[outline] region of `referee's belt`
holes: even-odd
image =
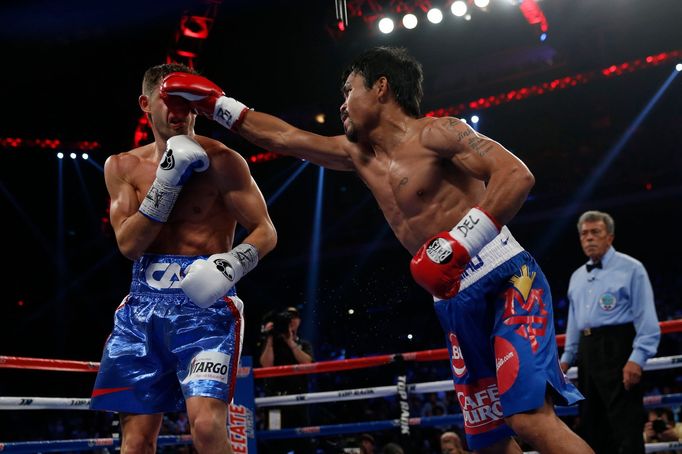
[[[635,328],[632,322],[629,323],[613,325],[608,325],[597,327],[588,328],[581,330],[581,334],[586,337],[604,334],[612,334],[623,333]]]

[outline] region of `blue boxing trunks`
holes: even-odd
[[[91,409],[147,414],[185,410],[185,399],[195,396],[213,397],[228,403],[232,400],[243,336],[243,304],[232,288],[224,297],[208,308],[199,308],[186,297],[179,285],[185,270],[197,257],[165,255],[145,255],[133,263],[132,283],[129,294],[115,312],[113,330],[106,343],[91,399]]]
[[[446,342],[449,350],[456,394],[463,413],[466,438],[469,448],[473,450],[481,449],[515,433],[503,422],[505,417],[539,408],[544,404],[548,385],[558,405],[571,405],[584,398],[566,378],[560,369],[555,336],[551,295],[547,280],[533,257],[520,246],[507,228],[503,227],[501,233],[472,258],[463,274],[459,294],[448,300],[436,300],[435,309],[446,335]]]

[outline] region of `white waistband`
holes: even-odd
[[[507,227],[503,226],[499,234],[491,241],[476,255],[470,261],[462,275],[460,287],[460,291],[472,285],[484,276],[503,263],[524,250],[522,246],[516,241]],[[434,300],[439,300],[435,297]]]

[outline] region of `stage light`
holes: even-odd
[[[473,115],[471,118],[471,120],[472,124],[476,124],[478,123],[480,119],[477,115]]]
[[[317,113],[319,114],[315,115],[315,121],[319,124],[324,124],[326,121],[326,117],[324,113]]]
[[[70,159],[76,159],[77,157],[76,153],[71,152],[69,156],[72,158]]]
[[[682,71],[682,63],[678,63],[675,67],[676,71],[678,71],[678,72]]]
[[[545,41],[547,37],[547,33],[542,33],[540,36],[540,41],[543,42]]]
[[[471,20],[471,16],[472,15],[468,14],[463,18],[467,21],[470,21]]]
[[[409,13],[404,16],[402,20],[403,26],[407,29],[413,29],[417,26],[418,22],[418,21],[417,17],[413,14]]]
[[[391,33],[394,29],[394,23],[392,19],[388,18],[383,18],[379,21],[378,25],[379,29],[382,33],[387,34]]]
[[[64,154],[62,152],[58,152],[57,155],[58,159],[62,159],[64,158]]]
[[[413,335],[412,334],[408,334],[407,337],[407,339],[411,340],[413,339]]]
[[[353,310],[355,309],[349,309],[348,312],[349,315],[353,315],[355,311]]]
[[[480,8],[484,8],[488,6],[490,2],[488,1],[490,0],[474,0],[474,4],[478,7]]]
[[[461,17],[465,15],[467,11],[467,6],[465,2],[461,0],[456,0],[451,6],[451,10],[452,14],[458,17]]]
[[[440,9],[436,8],[431,8],[427,13],[427,19],[431,22],[435,24],[437,24],[441,22],[443,18],[443,15]]]
[[[81,155],[82,159],[87,160],[89,157],[90,156],[86,153],[84,153]]]

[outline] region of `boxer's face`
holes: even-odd
[[[193,129],[196,114],[192,113],[189,103],[180,97],[170,96],[168,100],[164,100],[160,97],[158,85],[149,96],[144,95],[140,96],[139,102],[142,109],[147,115],[151,125],[155,128],[162,137],[167,138],[178,135],[185,134],[189,134]]]
[[[605,223],[602,221],[586,221],[581,225],[580,234],[580,239],[581,245],[586,256],[590,257],[594,261],[600,260],[610,247],[614,239],[614,235],[607,233],[607,229]]]
[[[353,142],[357,142],[361,131],[367,127],[370,109],[375,100],[372,95],[372,90],[365,87],[365,80],[363,76],[357,73],[351,73],[346,80],[343,89],[344,101],[340,108],[340,114],[344,129],[345,134],[349,141]]]

